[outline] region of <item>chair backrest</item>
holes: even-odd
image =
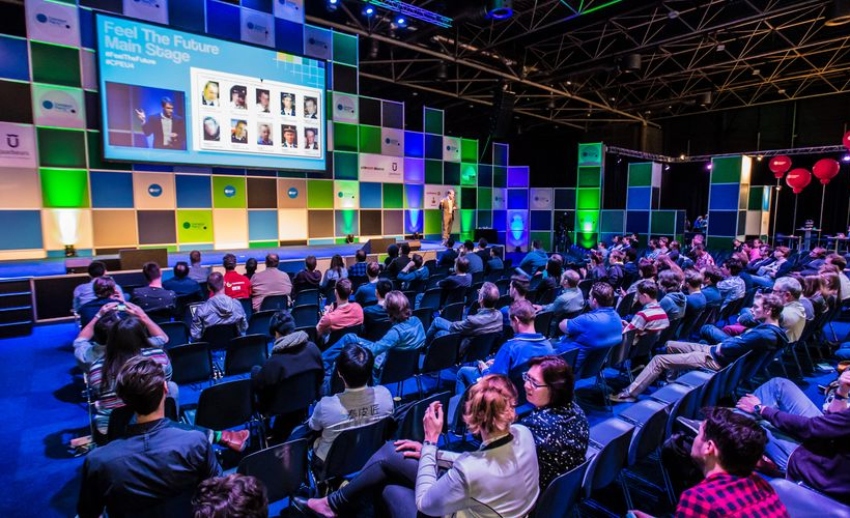
[[[517,398],[515,406],[519,407],[527,403],[527,398],[524,386],[523,374],[529,370],[529,363],[525,362],[510,369],[509,374],[510,379],[514,385],[517,392]]]
[[[321,482],[351,474],[360,470],[374,453],[382,447],[387,438],[389,426],[392,420],[391,416],[377,421],[357,427],[345,429],[333,441],[326,457],[321,473],[316,474],[317,481]]]
[[[702,317],[706,310],[704,309],[685,316],[682,320],[673,337],[675,339],[687,339],[691,334]]]
[[[650,355],[654,346],[660,342],[661,337],[661,333],[657,332],[648,332],[638,338],[637,342],[632,344],[628,354],[628,359],[642,358]]]
[[[704,386],[702,387],[686,387],[684,396],[673,404],[668,419],[665,436],[669,436],[673,432],[673,428],[678,417],[690,418],[694,418],[698,415]],[[674,383],[667,386],[674,386]]]
[[[228,376],[247,373],[251,371],[254,366],[261,366],[265,363],[268,353],[268,339],[265,335],[256,334],[232,339],[226,348],[224,368],[225,376]]]
[[[383,385],[401,382],[415,376],[418,370],[421,349],[403,349],[393,348],[386,353],[386,357],[380,378],[379,383]]]
[[[658,335],[657,339],[657,343],[663,346],[669,340],[674,338],[681,324],[682,320],[681,318],[678,319],[670,320],[669,325],[658,333],[652,333]]]
[[[243,309],[246,319],[250,319],[253,313],[253,304],[252,299],[249,297],[245,298],[237,299],[241,305]]]
[[[240,379],[206,387],[200,394],[195,420],[195,426],[216,430],[223,430],[244,424],[250,420],[253,412],[252,397],[252,381],[248,379]]]
[[[265,415],[280,415],[307,409],[312,403],[320,398],[321,383],[324,377],[324,370],[314,369],[289,376],[276,384],[273,397],[265,411]]]
[[[665,431],[668,419],[669,405],[660,402],[647,399],[630,406],[620,413],[617,417],[635,426],[629,448],[628,461],[629,466],[634,465],[637,461],[645,458],[655,451],[665,440]]]
[[[575,374],[575,379],[578,380],[594,377],[603,369],[612,350],[615,346],[610,347],[596,348],[585,351],[586,355],[583,362]]]
[[[619,302],[616,309],[618,314],[623,318],[630,314],[632,309],[636,291],[631,293],[627,293]]]
[[[502,294],[497,302],[496,308],[500,308],[512,305],[513,300],[512,297],[508,294],[504,294],[503,296]]]
[[[442,288],[436,287],[437,288],[432,288],[425,291],[419,305],[419,309],[429,308],[433,310],[438,310],[440,307]]]
[[[208,342],[197,342],[168,348],[167,353],[170,358],[172,367],[172,381],[179,385],[207,382],[211,379],[213,372],[213,366]]]
[[[308,335],[309,341],[315,343],[313,344],[318,344],[316,325],[309,325],[308,326],[296,327],[295,331],[303,331]]]
[[[585,279],[580,281],[577,287],[581,290],[585,300],[589,300],[589,294],[594,282],[592,279]]]
[[[252,314],[247,331],[247,334],[260,334],[269,337],[273,337],[269,329],[272,318],[277,312],[277,310],[263,310]]]
[[[325,348],[329,347],[336,343],[343,336],[347,334],[360,334],[362,330],[362,325],[358,324],[359,325],[350,326],[331,331],[325,344]]]
[[[374,342],[380,340],[389,330],[393,326],[393,322],[387,319],[372,322],[361,331],[361,335],[367,340]]]
[[[445,391],[440,393],[434,394],[426,398],[398,408],[394,417],[397,422],[396,438],[412,440],[422,442],[424,439],[424,433],[423,420],[426,410],[432,402],[438,401],[442,403],[444,411],[448,410],[452,392]],[[448,419],[444,419],[444,432],[446,431]]]
[[[260,306],[260,311],[277,310],[283,310],[289,308],[289,296],[281,294],[282,295],[269,295],[264,297]]]
[[[725,375],[724,375],[722,384],[719,390],[719,397],[722,398],[733,394],[740,382],[744,369],[749,361],[749,357],[754,354],[752,351],[748,351],[733,362]]]
[[[465,351],[462,359],[462,363],[467,363],[477,361],[482,361],[486,359],[497,340],[501,337],[501,332],[482,334],[472,337]]]
[[[511,279],[509,278],[501,278],[503,279],[496,280],[495,283],[499,290],[501,296],[507,295],[509,290]]]
[[[292,306],[309,305],[318,305],[319,301],[319,289],[307,289],[298,291]]]
[[[317,326],[319,319],[319,305],[315,303],[311,304],[297,305],[292,309],[292,314],[296,327]]]
[[[452,304],[458,302],[463,303],[465,298],[467,287],[459,287],[451,290],[442,290],[442,294],[444,297],[441,301],[440,305],[444,307],[447,305]]]
[[[554,479],[539,498],[533,515],[539,518],[562,517],[570,516],[581,495],[581,484],[585,477],[590,461],[586,461],[578,466]]]
[[[550,288],[538,293],[537,300],[534,302],[539,305],[547,305],[552,303],[556,299],[558,294],[560,291],[560,287],[552,287]]]
[[[433,316],[434,308],[428,307],[422,307],[413,311],[413,316],[417,317],[421,321],[423,326],[425,330],[429,329]]]
[[[547,337],[551,335],[551,327],[554,316],[554,312],[550,311],[542,311],[535,316],[534,325],[537,332],[542,334]]]
[[[236,324],[226,324],[224,325],[216,325],[205,328],[200,341],[208,343],[211,350],[224,350],[232,339],[239,336],[238,328]]]
[[[189,343],[190,339],[189,330],[185,323],[181,321],[176,322],[166,322],[159,324],[161,328],[169,338],[168,347],[171,347]]]
[[[798,517],[827,516],[831,518],[850,518],[850,506],[841,503],[819,492],[805,486],[783,478],[774,478],[769,481],[779,498],[785,506],[790,516]]]
[[[442,308],[440,315],[441,317],[451,322],[459,321],[463,318],[464,302],[456,302],[447,305]]]
[[[570,367],[575,372],[575,367],[580,350],[581,349],[575,348],[564,352],[559,355]]]
[[[240,460],[237,470],[239,474],[256,477],[265,485],[269,502],[275,502],[294,495],[306,478],[307,468],[307,452],[309,448],[309,439],[303,438],[267,448],[244,457]]]
[[[593,490],[606,487],[618,478],[620,472],[627,464],[629,448],[634,427],[631,423],[615,418],[610,418],[590,428],[590,445],[586,457],[590,462],[583,483],[586,497],[589,497]]]
[[[423,374],[438,372],[452,367],[457,364],[459,349],[462,337],[459,333],[452,333],[434,339],[427,347],[425,351],[425,357],[420,372]]]

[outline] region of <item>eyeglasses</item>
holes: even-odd
[[[548,386],[549,385],[538,383],[535,379],[531,378],[528,372],[523,372],[522,377],[523,381],[530,383],[535,389],[538,389],[543,388]]]

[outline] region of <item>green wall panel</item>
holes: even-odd
[[[657,234],[670,235],[675,233],[675,211],[653,211],[651,214],[651,225],[650,229],[652,234],[659,235]]]
[[[576,189],[576,205],[577,209],[600,209],[600,189],[583,188],[585,189]]]
[[[356,153],[342,152],[336,151],[333,153],[334,167],[334,178],[340,180],[358,180],[359,172],[359,155]]]
[[[429,160],[425,159],[425,184],[443,184],[443,163],[439,160]]]
[[[358,126],[354,124],[335,122],[334,125],[334,150],[339,151],[345,151],[358,152]]]
[[[478,139],[467,139],[463,138],[465,139],[461,139],[461,160],[464,162],[470,162],[477,163],[479,159],[478,156]]]
[[[383,184],[383,209],[398,209],[403,208],[404,197],[403,190],[403,184]]]
[[[177,237],[178,243],[212,243],[214,240],[213,227],[213,218],[211,210],[177,210]]]
[[[358,37],[335,31],[333,34],[333,60],[337,62],[358,66]]]
[[[481,187],[477,189],[478,195],[478,210],[492,210],[492,188]]]
[[[601,187],[601,167],[578,167],[578,182],[577,187]]]
[[[711,183],[715,184],[722,183],[739,183],[741,180],[742,157],[737,156],[733,157],[720,157],[712,159],[712,166]]]
[[[443,122],[444,112],[441,110],[426,108],[424,110],[424,132],[427,133],[442,135],[444,131],[443,126]]]
[[[359,128],[359,134],[360,152],[365,153],[380,154],[382,150],[381,139],[381,127],[362,125]]]
[[[42,167],[53,167],[86,168],[86,136],[84,131],[74,130],[67,130],[41,127],[37,129],[39,162]]]
[[[333,182],[322,180],[307,180],[308,209],[330,209],[334,208],[334,187]]]
[[[532,231],[529,235],[531,241],[537,240],[541,242],[542,248],[545,250],[552,250],[552,232],[536,231]]]
[[[652,163],[631,163],[628,168],[628,187],[649,187],[652,183]]]
[[[81,74],[79,53],[78,49],[31,41],[30,46],[31,52],[30,56],[32,65],[32,77],[34,82],[54,84],[75,87],[81,87]]]
[[[424,234],[440,234],[442,230],[441,224],[442,226],[441,212],[438,210],[425,210],[424,229]]]
[[[45,208],[85,208],[90,206],[87,171],[83,170],[59,169],[40,169],[41,185],[43,204]]]
[[[213,181],[212,185],[213,191],[213,208],[247,208],[246,179],[243,177],[225,176],[212,176]]]
[[[462,163],[461,166],[460,180],[460,184],[464,186],[477,186],[478,178],[478,167],[477,163]]]

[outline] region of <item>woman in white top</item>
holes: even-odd
[[[488,375],[469,388],[463,419],[472,433],[480,434],[483,446],[477,451],[460,454],[437,450],[436,443],[443,427],[443,408],[437,401],[427,409],[424,421],[425,443],[405,440],[387,444],[370,459],[356,478],[343,488],[322,499],[295,499],[296,506],[310,516],[343,516],[355,509],[361,497],[383,491],[390,517],[415,516],[417,511],[432,516],[452,516],[460,518],[505,518],[526,516],[533,507],[539,493],[539,470],[534,440],[530,431],[524,426],[511,424],[515,418],[516,389],[507,377],[500,375]],[[449,468],[443,476],[439,477],[439,468]],[[418,464],[406,459],[419,459]]]
[[[332,257],[329,268],[325,273],[324,278],[321,283],[321,287],[324,288],[327,286],[329,281],[334,281],[334,283],[342,279],[348,278],[348,273],[341,255],[337,254]]]

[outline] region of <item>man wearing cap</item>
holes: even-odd
[[[282,108],[281,115],[288,116],[295,116],[295,110],[293,104],[293,98],[292,94],[284,93],[281,98],[282,102]]]
[[[296,136],[295,127],[287,125],[283,127],[283,134],[284,140],[282,146],[284,148],[297,148]]]

